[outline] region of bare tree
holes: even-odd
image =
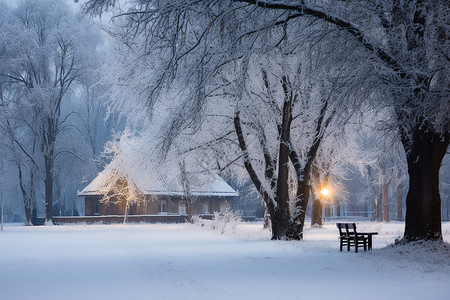
[[[23,1],[15,8],[10,10],[11,18],[4,24],[5,32],[1,39],[4,44],[3,62],[0,73],[4,90],[8,91],[8,108],[15,111],[9,116],[20,121],[20,134],[12,135],[15,145],[39,173],[44,182],[46,223],[52,223],[55,174],[55,165],[58,157],[67,154],[78,156],[74,150],[63,147],[58,142],[65,132],[74,128],[69,119],[76,114],[66,110],[71,99],[70,94],[77,89],[83,89],[89,81],[89,70],[96,65],[96,41],[98,37],[93,28],[86,20],[81,21],[72,13],[68,7],[59,1],[50,1]]]
[[[125,38],[131,44],[138,37],[144,40],[145,52],[161,59],[164,71],[147,85],[149,93],[147,104],[152,104],[161,89],[172,83],[175,77],[185,78],[181,86],[191,86],[190,105],[185,105],[183,109],[192,111],[194,117],[198,116],[204,98],[200,92],[217,68],[243,54],[235,49],[258,52],[266,50],[274,45],[269,43],[264,50],[254,42],[258,39],[269,41],[277,29],[297,23],[297,35],[311,39],[316,38],[317,24],[323,24],[319,31],[331,33],[339,29],[342,34],[336,41],[340,46],[348,50],[347,55],[358,53],[358,66],[365,74],[360,81],[361,85],[369,80],[378,88],[378,98],[374,105],[381,103],[394,109],[394,117],[390,120],[391,132],[399,132],[407,158],[410,181],[407,199],[406,225],[404,237],[407,242],[420,239],[442,240],[439,186],[439,169],[450,140],[450,129],[448,95],[450,60],[448,56],[449,40],[447,36],[449,5],[445,0],[385,1],[330,2],[249,0],[227,1],[208,0],[191,2],[179,1],[162,2],[161,1],[138,1],[125,12],[118,12],[124,18]],[[93,13],[98,13],[114,5],[116,1],[92,0],[87,2],[85,7]],[[305,39],[296,39],[292,43],[302,43]],[[337,59],[345,60],[345,56],[333,56]]]
[[[272,234],[272,239],[287,239],[302,240],[304,223],[311,185],[311,167],[337,107],[330,106],[327,95],[311,88],[299,70],[307,68],[295,59],[289,59],[289,55],[279,61],[269,56],[272,61],[259,58],[241,62],[243,72],[237,76],[237,94],[232,96],[238,101],[233,121],[237,140],[242,156],[244,166],[256,189],[260,192],[270,215]]]
[[[181,182],[183,189],[184,193],[184,197],[186,200],[186,208],[189,222],[192,222],[192,206],[198,198],[192,193],[191,188],[191,184],[189,181],[190,177],[187,171],[186,167],[186,163],[183,159],[183,161],[179,163],[180,171]]]
[[[388,1],[376,2],[364,2],[342,8],[339,2],[331,3],[324,9],[305,2],[239,0],[267,9],[291,11],[289,18],[308,16],[327,22],[347,31],[367,52],[367,58],[360,63],[366,63],[373,60],[380,65],[378,73],[386,85],[396,116],[396,122],[407,157],[409,177],[409,189],[406,202],[407,207],[404,240],[409,241],[421,239],[442,240],[441,223],[441,204],[439,192],[439,170],[450,141],[450,106],[448,101],[449,71],[450,60],[448,56],[449,42],[445,32],[449,25],[447,17],[450,9],[446,1],[419,1],[397,2]],[[368,22],[380,31],[366,29],[363,25]]]
[[[324,70],[309,62],[310,58],[303,56],[301,47],[290,45],[295,36],[290,28],[281,26],[272,36],[256,35],[223,53],[219,59],[214,58],[216,48],[198,48],[187,39],[191,38],[203,44],[203,40],[189,30],[194,23],[203,26],[203,21],[191,19],[187,23],[181,22],[176,28],[187,27],[186,40],[179,45],[175,42],[172,47],[175,52],[186,50],[185,55],[174,53],[175,57],[167,56],[167,51],[157,50],[170,47],[163,38],[160,44],[148,44],[150,40],[144,36],[130,36],[129,28],[136,28],[133,22],[120,23],[125,31],[124,39],[138,43],[120,50],[126,58],[125,69],[118,78],[117,86],[129,92],[117,91],[118,105],[130,104],[130,95],[134,95],[136,105],[131,106],[132,111],[143,104],[154,109],[158,103],[173,110],[163,128],[164,143],[161,148],[168,149],[175,139],[187,131],[197,132],[201,128],[205,128],[205,120],[209,116],[227,116],[227,120],[231,122],[240,154],[231,161],[241,158],[249,176],[265,202],[271,217],[272,239],[302,239],[304,221],[309,198],[311,166],[320,144],[342,97],[338,91],[331,102],[331,95],[340,79],[335,77],[334,82],[322,81],[329,85],[322,96],[311,88],[314,82],[306,80],[307,76],[302,77],[298,72],[302,68],[311,75],[310,69]],[[220,15],[224,25],[214,29],[219,36],[219,44],[230,47],[228,34],[233,35],[233,31],[224,27],[229,25],[224,15]],[[247,43],[258,45],[260,52],[269,51],[265,54],[247,54]],[[228,126],[225,135],[221,134],[210,139],[218,143],[231,138]],[[170,19],[181,12],[172,12],[170,4],[162,17]],[[228,107],[228,112],[217,109],[230,98],[235,105]],[[290,65],[297,66],[298,70],[291,70],[284,74],[275,70]],[[255,137],[259,146],[255,148],[247,138],[249,134]],[[138,73],[150,81],[132,80]],[[245,35],[247,28],[236,27],[237,33]],[[322,60],[327,50],[314,57],[314,60]],[[216,64],[210,66],[205,62],[212,58]],[[209,111],[211,100],[218,105]],[[303,65],[295,61],[303,58],[307,61]],[[150,72],[140,66],[153,66]],[[162,78],[155,76],[152,72],[161,72]],[[215,17],[205,11],[205,18]],[[308,44],[305,49],[311,50],[314,45]],[[323,73],[317,72],[317,78],[323,78]],[[299,142],[303,133],[307,139]],[[258,17],[249,15],[256,22]],[[263,105],[251,105],[252,101]],[[231,11],[229,17],[236,18]],[[214,128],[218,124],[208,123]],[[157,24],[158,30],[165,30]],[[300,85],[302,80],[308,83]],[[263,96],[260,90],[266,90]],[[151,96],[142,98],[142,94]],[[147,54],[155,54],[156,58]],[[264,162],[262,167],[258,161]],[[134,57],[140,58],[134,62]]]
[[[137,185],[132,174],[129,163],[127,161],[127,156],[123,149],[123,140],[127,141],[130,136],[128,132],[121,134],[116,134],[112,140],[106,143],[102,156],[104,158],[111,161],[103,172],[106,176],[103,180],[104,184],[99,187],[99,192],[102,196],[100,202],[109,205],[122,205],[125,207],[124,214],[124,223],[126,223],[130,206],[145,202],[145,197],[141,189]]]

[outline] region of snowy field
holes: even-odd
[[[6,226],[0,234],[0,299],[230,299],[435,299],[450,299],[450,251],[448,245],[425,247],[401,246],[393,248],[386,246],[402,235],[404,223],[357,223],[359,231],[378,231],[379,235],[374,237],[374,252],[339,252],[338,233],[334,223],[329,222],[322,228],[307,228],[304,242],[269,241],[269,231],[263,229],[260,223],[239,224],[234,232],[230,229],[223,235],[203,227],[188,224],[124,225],[81,225],[41,227]],[[450,242],[450,223],[443,223],[443,230],[445,242]]]

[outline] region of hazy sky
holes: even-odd
[[[78,11],[80,10],[80,5],[88,0],[61,0],[66,2],[73,10]],[[2,0],[6,3],[11,6],[15,6],[21,1],[15,0]],[[36,0],[34,1],[38,1],[40,0]],[[74,2],[76,1],[77,3]]]

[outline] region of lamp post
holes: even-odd
[[[325,217],[330,217],[330,204],[329,202],[331,193],[329,188],[325,187],[320,191],[321,197],[321,199],[325,200],[323,201],[325,205]]]
[[[326,205],[328,201],[327,200],[330,195],[330,191],[327,187],[323,187],[318,193],[318,197],[313,197],[313,204],[311,216],[311,226],[315,226],[322,227],[322,221],[323,205]]]

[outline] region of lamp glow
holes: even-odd
[[[330,192],[327,188],[323,188],[320,192],[322,195],[323,196],[325,197],[329,196]]]

